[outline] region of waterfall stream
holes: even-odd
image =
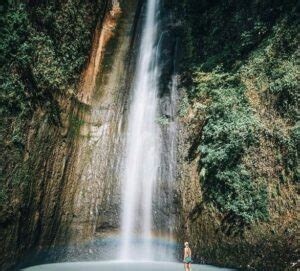
[[[163,252],[161,244],[155,241],[154,234],[155,229],[156,235],[163,234],[161,229],[154,227],[154,206],[159,206],[160,198],[162,195],[159,188],[162,184],[158,183],[164,181],[168,183],[173,179],[174,157],[174,124],[168,126],[166,133],[158,119],[161,118],[160,109],[159,86],[160,66],[159,68],[160,43],[161,35],[158,35],[159,30],[158,23],[158,12],[159,0],[148,0],[146,8],[146,17],[143,27],[135,73],[132,84],[131,95],[131,101],[129,109],[126,143],[121,178],[123,187],[121,229],[121,248],[120,257],[124,260],[152,260],[157,259],[157,255]],[[169,147],[165,148],[165,134],[171,134]],[[169,99],[169,103],[174,102],[175,95],[173,90]],[[162,153],[166,151],[170,153],[163,155],[168,157],[162,161]],[[171,238],[170,228],[168,230],[168,238]],[[168,199],[162,199],[162,201],[168,201]],[[176,86],[172,84],[172,89]]]

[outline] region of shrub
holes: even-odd
[[[15,1],[7,1],[5,5],[1,6],[0,23],[0,84],[1,94],[0,98],[1,114],[9,115],[23,115],[38,105],[46,106],[53,101],[53,95],[59,91],[63,92],[70,86],[75,86],[79,78],[81,70],[87,59],[92,39],[92,33],[97,21],[97,16],[103,5],[93,1],[89,2],[72,0],[61,3],[54,1],[40,1],[34,4],[26,3],[19,3]]]
[[[243,155],[248,148],[253,145],[258,144],[258,134],[260,127],[259,123],[251,109],[244,94],[245,89],[239,81],[238,76],[233,76],[229,74],[216,72],[208,73],[197,72],[195,76],[195,82],[196,86],[194,96],[197,96],[197,100],[209,101],[209,105],[205,106],[200,114],[205,114],[206,118],[205,125],[202,131],[202,137],[199,143],[201,175],[203,190],[203,197],[205,201],[211,202],[221,210],[226,215],[226,219],[236,224],[246,226],[257,220],[265,219],[268,215],[267,206],[267,192],[266,187],[260,185],[242,163],[242,159]]]
[[[294,62],[288,61],[284,61],[281,65],[274,68],[271,73],[270,76],[272,80],[270,83],[269,89],[270,93],[275,96],[275,101],[274,105],[278,112],[282,115],[292,119],[296,118],[298,109],[298,94],[300,90],[298,82],[299,82],[298,66]]]

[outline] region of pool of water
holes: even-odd
[[[31,271],[87,271],[85,270],[94,271],[164,271],[185,271],[182,263],[156,262],[70,262],[68,263],[59,263],[40,265],[27,268],[22,270]],[[216,271],[221,270],[225,271],[234,269],[221,268],[208,265],[198,265],[194,264],[192,267],[192,271]]]

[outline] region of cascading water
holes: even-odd
[[[125,156],[124,161],[123,190],[123,211],[121,225],[122,236],[121,259],[152,259],[151,242],[152,214],[152,192],[154,183],[157,177],[159,162],[160,145],[159,134],[159,128],[156,121],[157,115],[157,82],[158,70],[157,63],[153,62],[155,59],[155,45],[157,29],[155,18],[157,7],[157,0],[149,0],[147,4],[147,9],[146,20],[143,31],[135,76],[133,86],[133,97],[129,112]],[[136,238],[140,239],[141,244],[138,250],[133,248],[133,244],[137,242]]]
[[[159,0],[148,0],[146,8],[146,16],[142,34],[135,74],[131,92],[132,98],[129,110],[125,152],[123,162],[122,180],[123,190],[122,207],[121,234],[121,259],[126,260],[154,260],[157,252],[152,236],[153,226],[153,210],[154,193],[158,181],[161,180],[162,172],[161,157],[163,146],[162,130],[158,121],[160,113],[159,107],[158,84],[160,74],[159,59],[159,52],[158,23],[157,17]]]

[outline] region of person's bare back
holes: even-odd
[[[189,249],[189,245],[188,242],[185,242],[184,255],[184,260],[183,260],[185,268],[185,271],[190,271],[191,269],[191,264],[192,260],[191,255],[192,253],[190,247]]]
[[[185,247],[184,250],[184,254],[185,254],[184,258],[189,257],[191,257],[191,249],[189,247]]]

